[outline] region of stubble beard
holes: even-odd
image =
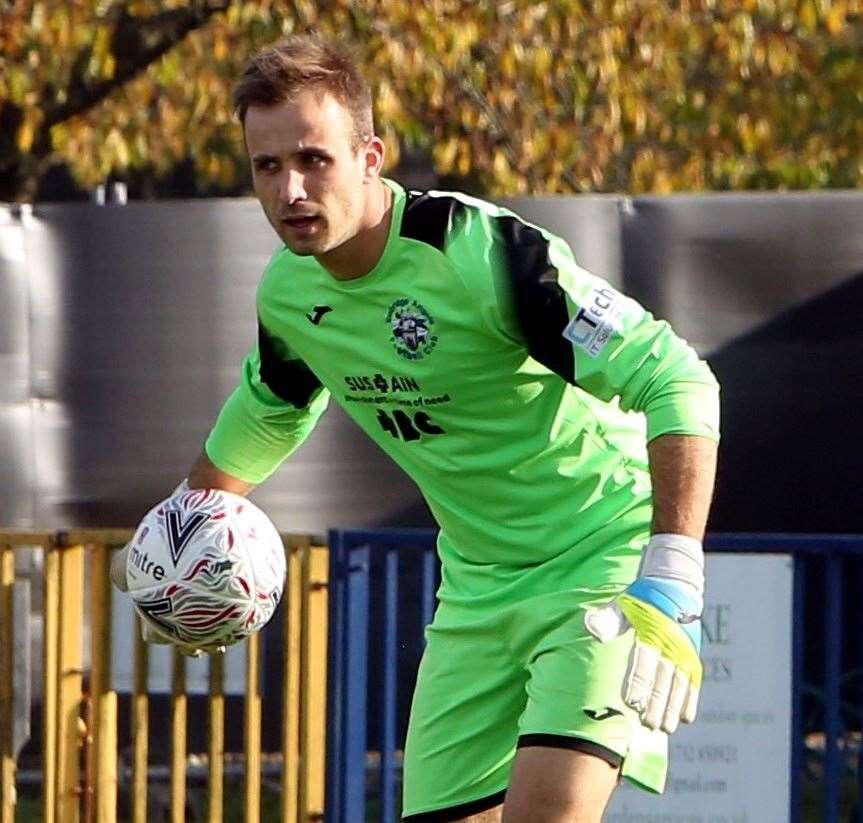
[[[289,230],[278,231],[279,235],[289,250],[293,253],[299,256],[309,256],[321,254],[328,250],[329,224],[325,222],[314,236],[304,240],[297,241]]]
[[[352,239],[359,231],[362,209],[349,199],[340,200],[338,213],[334,215],[331,209],[327,214],[319,213],[321,223],[315,235],[305,240],[298,240],[292,236],[292,232],[284,227],[276,215],[270,221],[280,238],[291,252],[298,256],[320,256],[332,251]],[[332,217],[336,218],[337,222],[333,222]]]
[[[352,239],[359,232],[360,220],[359,214],[360,210],[348,201],[342,201],[342,207],[335,216],[336,222],[331,221],[332,212],[324,218],[321,234],[313,239],[314,248],[307,247],[303,254],[324,255],[337,249]]]

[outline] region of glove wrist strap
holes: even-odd
[[[639,575],[643,577],[657,577],[676,581],[693,588],[698,597],[702,597],[704,592],[704,556],[701,541],[688,536],[675,534],[653,534],[650,539],[645,550]]]

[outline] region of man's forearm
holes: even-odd
[[[223,471],[214,465],[203,450],[190,469],[188,477],[189,488],[214,488],[219,489],[243,496],[247,495],[255,486]]]
[[[699,540],[703,539],[713,491],[717,457],[717,444],[709,438],[685,435],[661,435],[649,443],[648,449],[653,491],[654,512],[651,530],[654,534],[666,533],[686,535]]]

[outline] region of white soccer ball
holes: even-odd
[[[244,497],[216,489],[194,489],[168,498],[151,509],[143,519],[129,545],[126,566],[128,592],[140,617],[160,635],[180,645],[203,649],[233,644],[262,628],[272,616],[282,595],[286,570],[284,546],[274,524],[260,509]]]

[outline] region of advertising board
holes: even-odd
[[[713,554],[706,558],[707,591],[704,618],[704,649],[705,680],[696,724],[680,728],[670,739],[670,767],[664,795],[654,796],[624,783],[616,793],[604,819],[606,823],[786,823],[789,818],[792,717],[792,616],[793,568],[791,558],[782,555]]]

